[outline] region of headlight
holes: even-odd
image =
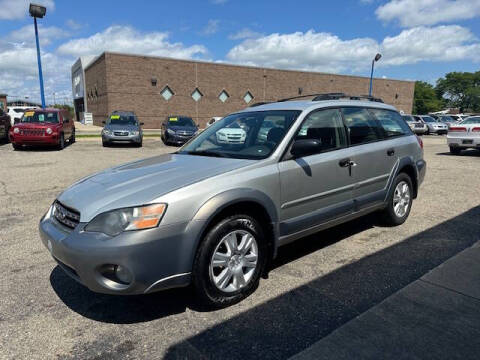
[[[176,134],[174,133],[176,132],[170,129],[167,129],[167,132],[172,135]]]
[[[114,237],[124,231],[140,230],[157,227],[161,220],[165,212],[168,204],[155,204],[139,207],[119,209],[103,213],[98,215],[85,227],[85,231],[94,232],[100,232]]]
[[[52,135],[52,129],[51,128],[47,128],[46,131],[46,133],[50,135],[51,133]]]
[[[110,131],[108,130],[103,129],[102,132],[104,135],[110,135]]]
[[[133,136],[135,136],[139,135],[139,131],[132,131],[129,133]]]
[[[14,128],[13,132],[16,134],[18,134],[20,132],[19,128]]]

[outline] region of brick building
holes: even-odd
[[[159,128],[161,122],[169,115],[183,115],[190,116],[202,126],[212,117],[225,115],[257,102],[269,101],[301,94],[340,92],[355,95],[368,94],[369,78],[356,76],[351,76],[299,71],[281,70],[216,63],[104,52],[85,67],[85,100],[88,104],[88,111],[93,114],[94,123],[98,125],[114,110],[133,110],[145,124],[145,128]],[[374,95],[408,113],[412,111],[414,87],[414,82],[385,79],[374,79]]]
[[[4,110],[5,112],[7,108],[7,94],[0,94],[0,109]]]

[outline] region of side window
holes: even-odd
[[[308,115],[304,121],[295,139],[295,140],[308,139],[317,139],[321,144],[320,152],[327,151],[344,147],[347,145],[345,129],[342,119],[341,113],[339,109],[327,109],[314,112]]]
[[[368,110],[364,108],[343,108],[342,110],[344,115],[345,123],[348,127],[351,145],[357,145],[377,141],[383,139],[383,131],[379,124],[372,116]]]
[[[387,137],[393,137],[411,134],[410,128],[406,122],[399,113],[390,110],[374,109],[370,109],[379,122],[384,130]]]

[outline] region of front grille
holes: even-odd
[[[130,134],[127,132],[114,132],[114,135],[117,136],[127,136]]]
[[[30,136],[44,136],[45,132],[44,129],[24,129],[19,132],[23,135]]]
[[[54,216],[57,221],[63,225],[69,228],[74,229],[78,224],[80,220],[80,213],[72,209],[67,208],[61,204],[57,201],[54,205]]]
[[[179,135],[188,136],[192,136],[193,134],[192,132],[184,131],[177,131],[178,136]]]

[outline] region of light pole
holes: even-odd
[[[46,13],[46,7],[39,5],[31,3],[29,7],[29,11],[30,15],[34,18],[34,23],[36,43],[37,53],[37,59],[39,72],[40,90],[41,96],[42,108],[45,108],[45,99],[44,92],[43,77],[41,61],[40,48],[39,42],[37,22],[37,18],[43,18]]]
[[[372,61],[371,73],[370,80],[369,95],[371,98],[372,94],[373,78],[374,66],[375,62],[377,62],[383,56],[379,53],[377,53],[375,57]]]

